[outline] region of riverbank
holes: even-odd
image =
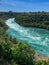
[[[49,57],[47,56],[41,56],[36,53],[35,52],[34,59],[35,61],[39,61],[43,60],[44,61],[48,61],[49,59]]]

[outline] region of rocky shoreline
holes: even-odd
[[[34,56],[35,59],[33,60],[40,61],[38,60],[48,61],[49,57],[47,56],[39,56],[36,52]]]

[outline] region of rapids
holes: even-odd
[[[39,55],[44,56],[49,56],[49,31],[44,29],[37,28],[33,28],[29,27],[31,28],[25,27],[23,27],[18,24],[14,21],[14,18],[13,18],[6,20],[6,24],[9,28],[6,32],[6,33],[14,38],[16,38],[18,40],[25,42],[31,46],[33,49],[34,47],[34,49]]]

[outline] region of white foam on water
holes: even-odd
[[[40,37],[34,37],[30,35],[26,29],[21,27],[21,26],[14,22],[14,18],[12,19],[10,19],[6,21],[6,23],[9,27],[10,28],[15,29],[13,30],[18,31],[24,34],[25,36],[26,34],[28,38],[29,37],[35,40],[40,40]]]
[[[6,20],[6,24],[10,27],[9,28],[15,29],[13,30],[17,31],[27,34],[27,30],[26,30],[19,25],[15,22],[14,23],[14,18]]]

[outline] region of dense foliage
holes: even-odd
[[[33,13],[26,13],[28,14],[24,13],[16,17],[15,20],[17,23],[23,26],[30,27],[37,27],[47,29],[49,30],[49,13],[47,12],[37,12]]]

